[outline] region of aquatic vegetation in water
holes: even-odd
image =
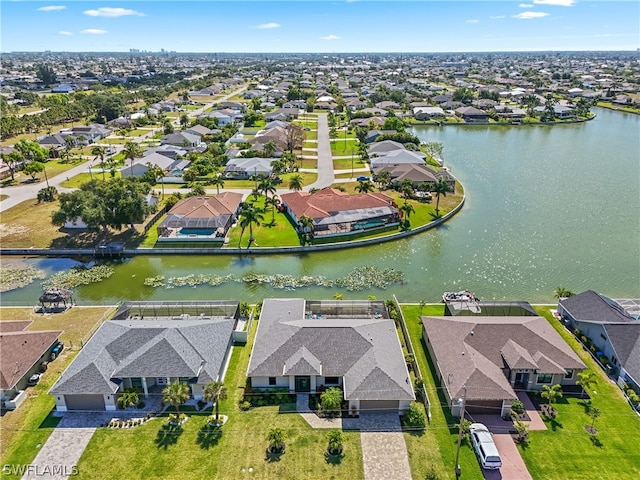
[[[377,288],[384,289],[393,284],[401,284],[406,282],[403,272],[392,268],[383,269],[373,266],[356,267],[346,277],[335,279],[328,279],[323,276],[296,276],[284,274],[277,274],[271,275],[254,273],[248,274],[240,278],[232,275],[221,276],[215,275],[189,275],[182,277],[171,277],[165,280],[164,276],[149,277],[145,279],[144,285],[156,288],[164,287],[169,288],[188,286],[193,287],[206,284],[212,286],[217,286],[227,282],[232,281],[249,284],[264,284],[276,289],[294,290],[298,288],[313,286],[344,288],[348,291],[359,291],[370,288]]]
[[[66,272],[58,272],[42,283],[43,288],[49,288],[53,287],[64,288],[73,288],[82,285],[87,285],[91,283],[97,283],[111,276],[114,272],[114,268],[107,265],[96,265],[89,268],[82,266],[77,266]]]
[[[46,278],[46,272],[27,265],[22,265],[16,266],[10,265],[4,266],[0,270],[0,292],[4,292],[24,287],[32,283],[37,279],[41,279]]]

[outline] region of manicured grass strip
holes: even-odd
[[[353,158],[353,163],[351,158],[339,159],[333,159],[334,169],[339,170],[349,170],[353,167],[354,168],[363,168],[368,167],[368,164],[360,159],[356,154]],[[372,176],[369,172],[366,176]]]
[[[558,411],[555,421],[547,422],[548,431],[529,432],[529,443],[520,447],[520,451],[533,478],[610,479],[631,479],[640,477],[640,452],[637,441],[640,433],[640,419],[632,410],[624,398],[620,389],[608,379],[602,370],[576,340],[550,313],[550,307],[537,307],[536,310],[548,320],[564,339],[578,354],[589,369],[597,373],[597,384],[590,393],[591,399],[563,398],[554,405]],[[595,426],[599,432],[597,436],[601,445],[595,446],[584,427],[591,424],[591,419],[586,413],[590,405],[601,410],[601,415],[596,421]]]
[[[457,422],[450,414],[443,395],[439,394],[440,390],[434,381],[433,366],[428,358],[422,339],[422,326],[419,319],[420,315],[429,316],[437,316],[444,315],[444,305],[434,304],[422,308],[418,305],[405,305],[401,306],[417,359],[431,403],[431,420],[422,437],[415,437],[410,434],[405,434],[413,480],[423,479],[432,464],[442,479],[455,479],[454,469],[458,436],[458,432],[455,426]],[[460,453],[460,463],[463,479],[482,479],[483,476],[469,441],[464,440]]]

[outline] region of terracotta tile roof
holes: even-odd
[[[307,192],[298,192],[286,193],[281,195],[282,202],[286,204],[298,219],[303,215],[313,219],[325,218],[333,215],[338,212],[384,207],[389,207],[393,200],[387,195],[380,193],[371,193],[351,194],[327,187],[312,194]]]
[[[188,218],[213,218],[222,215],[229,215],[234,213],[242,199],[242,194],[233,192],[225,192],[218,195],[210,197],[190,197],[180,200],[168,213],[168,215],[179,215]]]

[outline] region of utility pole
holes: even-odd
[[[463,391],[463,395],[461,400],[462,404],[460,419],[458,439],[456,457],[455,466],[455,470],[456,480],[460,479],[461,471],[459,461],[459,457],[463,432],[462,424],[463,424],[465,414],[466,394],[467,393],[466,384],[462,385]]]

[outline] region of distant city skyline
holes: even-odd
[[[640,45],[640,2],[633,0],[589,0],[455,1],[417,0],[411,1],[321,0],[261,1],[252,0],[218,1],[210,0],[188,1],[167,0],[145,1],[21,1],[3,0],[1,6],[1,51],[127,52],[131,50],[224,53],[250,52],[263,53],[295,52],[304,53],[381,52],[603,51],[610,50],[637,50]]]

